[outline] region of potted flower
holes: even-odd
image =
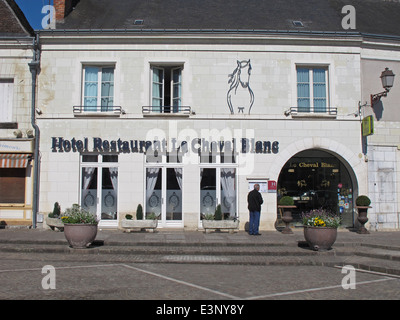
[[[146,219],[143,219],[143,209],[141,204],[138,204],[136,211],[136,220],[132,220],[133,216],[129,214],[125,215],[125,219],[121,219],[121,226],[124,230],[129,232],[133,230],[134,229],[145,230],[149,229],[152,233],[157,228],[158,224],[158,219],[156,215],[154,213],[147,215]]]
[[[341,221],[340,217],[332,213],[325,209],[320,209],[316,210],[312,210],[306,213],[302,213],[302,220],[304,228],[304,235],[305,239],[311,248],[316,251],[321,250],[329,250],[336,240],[337,234],[337,229],[340,225]]]
[[[53,210],[53,212],[49,213],[47,217],[46,218],[46,223],[53,231],[56,228],[61,231],[63,231],[64,227],[64,225],[61,219],[61,208],[58,202],[55,202]]]
[[[369,234],[369,231],[365,228],[365,224],[368,220],[367,216],[368,210],[370,207],[371,201],[368,197],[364,195],[361,195],[357,197],[356,202],[356,207],[358,212],[358,216],[357,219],[360,223],[361,225],[357,233],[362,234]]]
[[[93,214],[83,209],[77,204],[73,204],[72,207],[67,209],[61,218],[64,224],[64,234],[67,240],[71,247],[76,248],[85,248],[89,246],[95,239],[97,232],[98,221],[96,215]]]
[[[278,209],[280,210],[282,219],[284,222],[286,226],[285,227],[282,231],[283,234],[294,234],[289,226],[289,223],[293,220],[292,213],[292,209],[297,208],[295,207],[293,198],[289,196],[284,196],[279,200]],[[283,214],[282,212],[283,209]]]
[[[202,216],[202,224],[204,229],[206,233],[209,233],[211,229],[212,230],[219,230],[223,229],[229,231],[229,233],[233,233],[235,229],[239,229],[239,221],[236,217],[224,220],[221,208],[221,205],[217,205],[214,215],[212,214],[207,214]]]

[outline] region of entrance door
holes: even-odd
[[[349,227],[353,227],[353,208],[354,204],[353,193],[354,189],[351,177],[345,165],[336,157],[326,152],[319,150],[307,150],[297,154],[286,163],[280,174],[278,182],[278,202],[281,196],[287,195],[292,197],[297,208],[293,212],[294,224],[301,224],[301,218],[302,212],[323,208],[340,215],[342,219],[342,226]]]
[[[153,216],[157,217],[160,220],[158,224],[162,227],[183,227],[182,195],[182,168],[161,167],[146,168],[146,195],[145,208],[146,218]]]
[[[237,202],[236,172],[236,168],[200,168],[201,175],[200,188],[200,219],[203,219],[207,215],[214,215],[217,204],[220,204],[224,219],[232,218],[237,216]]]
[[[117,156],[95,155],[93,156],[83,156],[81,190],[81,207],[96,215],[100,221],[100,225],[104,226],[108,225],[112,226],[116,225],[117,221],[118,185],[118,170],[117,163],[113,164],[109,162],[117,162]]]

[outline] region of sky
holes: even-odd
[[[43,29],[42,26],[42,22],[43,18],[45,18],[48,13],[42,13],[42,8],[50,3],[51,5],[53,4],[53,0],[15,0],[15,1],[23,12],[24,12],[25,16],[30,24],[34,30]]]

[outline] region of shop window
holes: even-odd
[[[25,178],[26,168],[0,168],[0,203],[21,204],[25,204]]]
[[[327,112],[328,104],[329,103],[328,98],[328,69],[319,67],[305,67],[297,67],[296,74],[297,72],[297,112],[306,112],[323,113]]]
[[[84,66],[83,71],[83,107],[85,112],[103,112],[114,111],[114,66]]]
[[[14,84],[14,80],[12,79],[0,79],[0,123],[8,123],[12,122],[12,116],[13,100]]]
[[[301,224],[301,218],[302,212],[323,208],[341,216],[342,220],[342,226],[350,227],[353,226],[353,208],[354,204],[353,193],[353,184],[349,172],[343,163],[337,158],[326,152],[318,150],[308,150],[297,154],[286,163],[281,172],[278,181],[278,200],[284,196],[292,196],[296,207],[293,211],[294,224]]]

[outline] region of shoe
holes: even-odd
[[[258,233],[256,234],[253,235],[259,236],[262,234]]]

